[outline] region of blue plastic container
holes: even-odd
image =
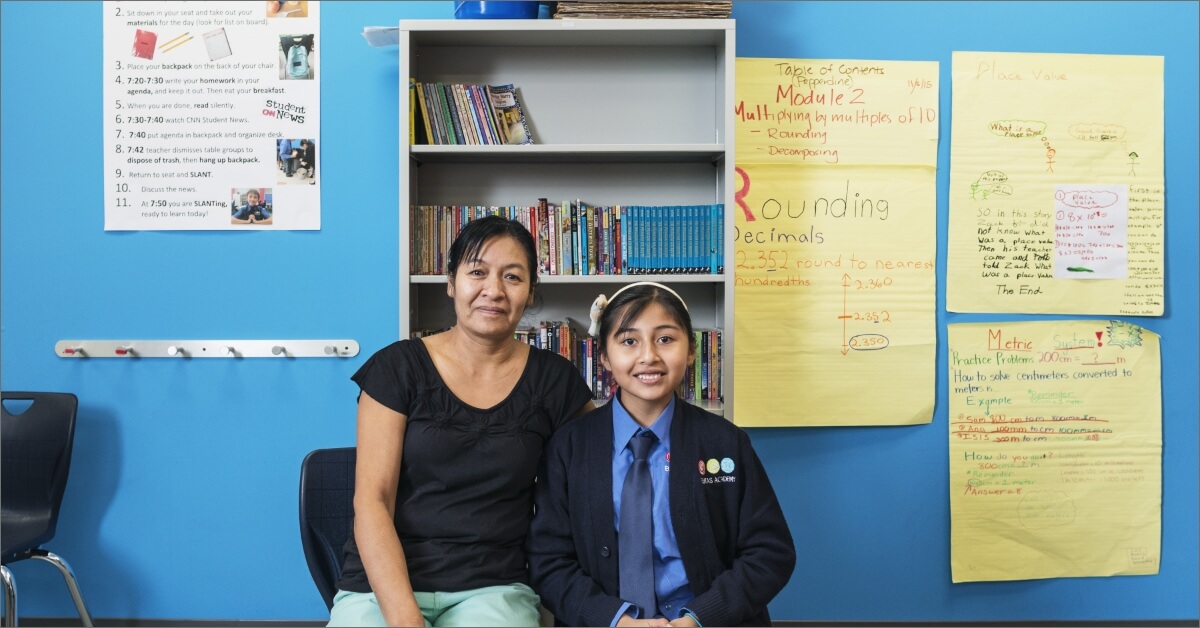
[[[499,1],[495,0],[487,1],[455,1],[455,19],[537,19],[539,11],[539,1]]]

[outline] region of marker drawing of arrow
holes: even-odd
[[[842,278],[843,296],[843,306],[842,313],[839,317],[842,321],[842,330],[843,336],[841,346],[841,353],[844,357],[848,353],[847,334],[847,319],[851,317],[848,315],[846,305],[848,289],[850,285],[850,276],[844,273]]]

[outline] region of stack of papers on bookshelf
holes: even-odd
[[[559,0],[554,17],[558,19],[576,19],[599,18],[625,19],[676,18],[697,18],[720,19],[729,18],[732,6],[732,1],[710,0],[663,2],[637,2],[598,0],[594,1],[570,0]]]

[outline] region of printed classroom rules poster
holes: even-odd
[[[735,410],[736,423],[746,426],[922,424],[933,420],[936,323],[936,167],[938,132],[938,64],[934,62],[738,58],[735,108],[737,176],[735,198]]]
[[[1164,314],[1164,110],[1163,57],[1155,56],[954,52],[946,305],[948,311],[1156,316]]]
[[[105,230],[320,230],[320,64],[319,1],[259,2],[114,2],[104,3],[104,196]]]
[[[949,325],[949,450],[952,580],[958,582],[1096,576],[1156,574],[1159,570],[1162,496],[1162,401],[1160,339],[1155,333],[1121,320],[1061,321]]]

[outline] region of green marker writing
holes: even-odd
[[[1086,272],[1090,273],[1094,272],[1093,270],[1085,267],[1067,267],[1067,272]]]

